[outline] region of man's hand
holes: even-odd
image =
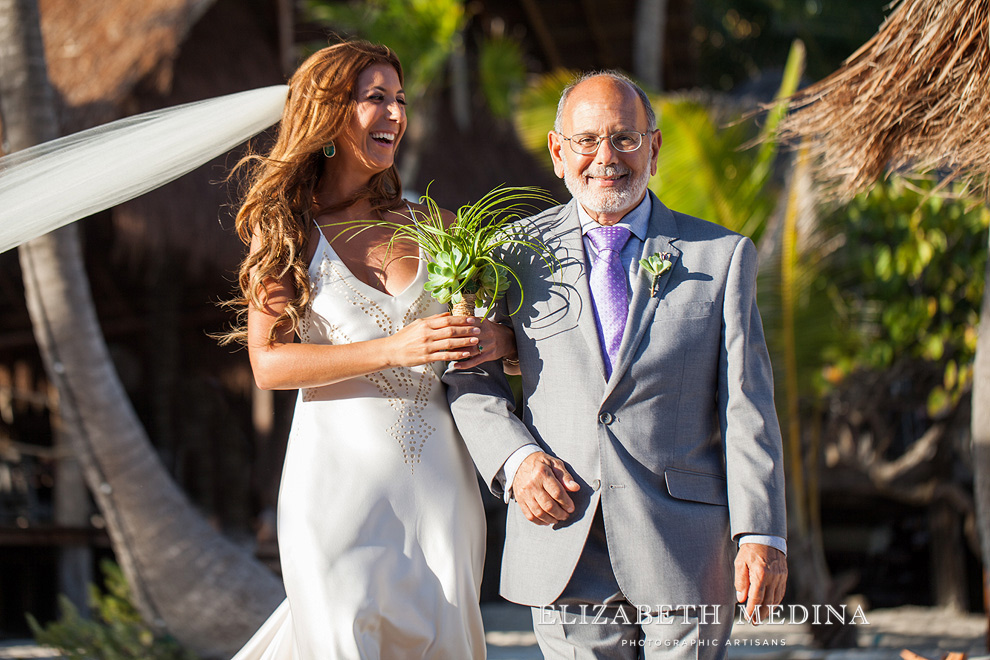
[[[567,519],[574,510],[574,505],[568,493],[580,491],[580,486],[566,470],[562,461],[543,452],[536,452],[526,457],[516,472],[512,485],[513,496],[528,520],[539,525],[551,525]]]
[[[471,322],[480,324],[480,331],[477,345],[470,348],[473,353],[470,357],[451,363],[452,367],[456,370],[462,370],[471,368],[487,361],[500,360],[504,357],[515,358],[517,354],[514,332],[510,326],[500,324],[484,319],[468,317],[473,318]]]
[[[735,572],[735,585],[737,601],[745,604],[746,615],[754,622],[765,620],[769,613],[768,606],[780,604],[785,593],[787,573],[786,555],[778,550],[770,546],[754,543],[740,545],[734,564]],[[753,612],[758,608],[758,619],[753,618]]]

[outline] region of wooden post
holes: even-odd
[[[279,56],[281,68],[284,75],[289,76],[293,73],[296,67],[296,56],[294,38],[295,23],[294,18],[294,9],[292,0],[277,0],[276,6]]]
[[[931,578],[937,606],[959,612],[965,612],[968,606],[964,548],[960,518],[948,502],[938,499],[931,505],[928,515],[932,538],[931,553]]]
[[[72,454],[70,441],[65,437],[65,428],[60,428],[56,435],[56,445],[59,449],[54,488],[54,518],[57,526],[84,528],[90,526],[91,504],[82,470],[78,462]],[[58,569],[58,587],[60,592],[66,596],[84,617],[89,611],[88,585],[94,582],[92,549],[86,542],[63,545],[59,548]]]
[[[663,62],[667,17],[667,0],[638,0],[636,10],[636,19],[634,25],[633,53],[634,73],[639,79],[651,87],[658,90],[663,88]]]

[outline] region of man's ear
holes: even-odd
[[[555,130],[548,133],[548,146],[553,164],[555,175],[562,179],[564,178],[564,166],[563,157],[561,151],[563,141]]]
[[[660,147],[662,144],[662,134],[660,129],[654,130],[653,135],[649,137],[651,146],[651,160],[650,167],[651,177],[656,174],[658,167],[658,155]]]

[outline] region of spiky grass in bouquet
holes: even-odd
[[[518,275],[500,260],[499,255],[507,249],[521,247],[532,250],[550,265],[555,259],[540,238],[529,233],[516,221],[540,210],[538,204],[556,203],[548,193],[540,188],[498,186],[477,201],[460,207],[453,222],[447,225],[439,207],[427,192],[420,200],[427,210],[413,209],[413,222],[408,224],[388,221],[369,221],[368,225],[393,229],[394,233],[389,245],[390,251],[396,241],[409,240],[419,246],[427,258],[428,279],[424,288],[440,303],[450,305],[453,315],[474,315],[479,307],[484,309],[480,316],[487,317],[496,302],[510,286],[513,279],[520,284]]]

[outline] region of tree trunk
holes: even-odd
[[[50,379],[58,387],[61,415],[88,484],[107,523],[116,556],[130,584],[136,604],[151,623],[166,628],[186,646],[204,656],[230,656],[277,605],[283,594],[278,580],[258,562],[210,527],[169,477],[147,437],[116,374],[98,324],[83,263],[76,226],[70,226],[27,243],[19,249],[26,296],[36,338]],[[7,150],[15,151],[56,136],[55,96],[47,78],[36,0],[0,0],[0,106]]]
[[[978,527],[982,552],[984,604],[988,615],[987,647],[990,651],[990,261],[988,261],[984,282],[984,287],[973,379],[971,424],[975,499]]]
[[[293,0],[277,0],[276,6],[279,58],[282,72],[287,78],[291,76],[297,66],[297,56],[294,44],[294,33],[295,25]]]
[[[8,152],[58,137],[57,121],[53,96],[48,85],[43,54],[29,50],[24,41],[29,36],[21,26],[39,21],[36,2],[14,2],[10,0],[0,0],[0,110],[4,130],[3,151]],[[57,463],[54,497],[54,514],[56,525],[85,526],[89,521],[89,504],[78,463],[71,457],[61,457]],[[92,551],[85,545],[59,548],[58,577],[59,588],[84,614],[88,606],[87,586],[92,580]],[[56,448],[68,452],[74,446],[76,429],[59,424],[57,419],[54,428]],[[43,84],[30,85],[30,80],[43,80]],[[24,39],[12,38],[15,33],[20,34]]]
[[[667,0],[638,0],[634,25],[633,56],[634,75],[642,82],[656,90],[663,89],[663,62],[667,17]]]

